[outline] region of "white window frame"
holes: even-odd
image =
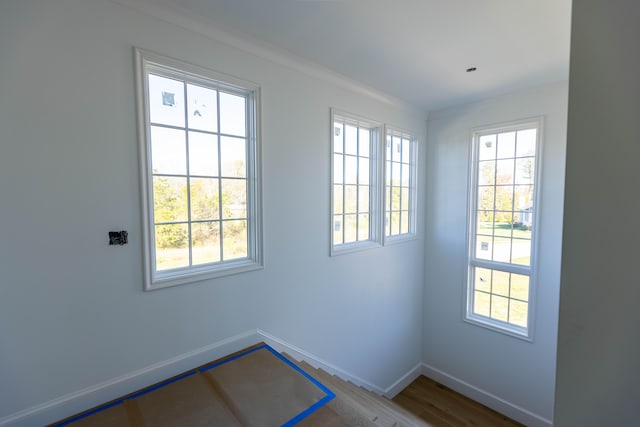
[[[409,132],[390,126],[385,126],[384,151],[384,172],[383,219],[384,223],[383,232],[383,243],[384,245],[402,242],[408,240],[412,240],[416,238],[417,221],[416,217],[417,209],[417,173],[418,143],[416,138]],[[386,157],[393,150],[393,146],[387,149],[391,137],[402,138],[403,143],[409,143],[409,161],[407,162],[409,166],[409,177],[408,194],[409,198],[408,207],[408,232],[391,235],[391,228],[387,229],[389,219],[387,218],[390,193],[388,189],[392,181],[389,175],[390,171],[386,165],[392,160]]]
[[[467,244],[468,250],[466,280],[466,289],[464,303],[464,321],[527,341],[533,341],[535,304],[535,295],[537,287],[537,262],[539,226],[541,191],[542,149],[544,131],[543,127],[544,123],[543,117],[536,117],[488,126],[479,127],[472,130],[470,156],[470,175],[468,196],[468,221]],[[474,256],[476,250],[477,194],[479,167],[479,140],[481,136],[506,132],[530,129],[537,128],[537,136],[534,168],[535,172],[533,196],[534,208],[532,221],[533,227],[531,238],[531,257],[529,266],[478,259]],[[523,327],[474,313],[473,309],[474,299],[474,267],[486,268],[511,273],[529,275],[529,289],[527,315],[527,327]]]
[[[337,110],[332,108],[330,114],[331,142],[330,147],[331,153],[330,184],[330,255],[332,256],[381,246],[382,241],[381,220],[382,198],[380,192],[381,165],[379,161],[379,152],[384,128],[381,123],[352,114]],[[370,132],[369,157],[369,234],[368,239],[345,243],[334,243],[334,236],[334,187],[335,167],[334,163],[335,148],[337,143],[334,126],[336,120],[358,128],[367,128]]]
[[[137,100],[141,187],[142,198],[144,274],[144,290],[148,291],[183,284],[259,269],[263,267],[261,171],[260,128],[259,112],[260,106],[260,87],[256,84],[141,49],[134,48],[136,72],[136,92]],[[247,149],[246,153],[247,209],[247,257],[243,258],[159,271],[156,269],[152,172],[148,75],[151,70],[156,74],[208,87],[220,91],[246,97],[246,121]]]

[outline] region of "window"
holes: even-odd
[[[530,338],[531,306],[533,285],[534,247],[537,209],[536,188],[540,139],[541,119],[476,131],[473,136],[473,161],[471,194],[469,266],[466,319],[519,337]]]
[[[377,152],[379,143],[380,125],[354,116],[332,112],[332,239],[332,254],[377,245],[380,240],[378,212],[379,197]]]
[[[140,109],[141,153],[146,270],[145,289],[149,290],[259,268],[262,263],[260,230],[259,157],[257,134],[258,89],[255,85],[140,50],[136,50],[138,66],[138,88]]]
[[[408,134],[392,130],[387,130],[385,160],[385,242],[404,239],[415,236],[415,206],[416,200],[415,187],[415,161],[417,146],[414,138]]]

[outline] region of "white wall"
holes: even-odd
[[[423,144],[426,137],[425,113],[399,105],[393,105],[319,78],[284,65],[245,52],[185,28],[113,2],[101,0],[10,0],[0,3],[0,405],[0,419],[7,416],[257,328],[262,329],[384,389],[420,362],[421,348],[424,241],[422,226],[418,240],[340,257],[329,258],[329,108],[335,107],[415,131]],[[262,88],[262,109],[265,269],[192,285],[149,292],[142,292],[141,219],[135,113],[133,45],[259,83]],[[107,246],[108,230],[129,230],[129,244],[123,247]],[[426,150],[420,150],[421,183],[424,179]],[[420,202],[418,224],[424,224],[424,203]]]
[[[640,37],[640,3],[630,0],[596,1],[574,1],[573,12],[568,127],[566,190],[565,204],[555,420],[556,426],[625,426],[638,425],[640,369],[640,282],[638,278],[640,230],[638,226],[640,169],[638,162],[640,158],[640,54],[638,48]]]
[[[567,83],[558,83],[536,89],[433,113],[429,115],[428,130],[426,232],[423,359],[429,374],[485,403],[519,419],[529,425],[546,425],[552,420],[560,265],[563,187],[566,135]],[[544,116],[539,242],[533,343],[498,333],[463,321],[466,264],[467,192],[471,128],[531,117]]]

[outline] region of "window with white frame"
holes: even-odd
[[[386,137],[385,166],[385,241],[392,241],[415,236],[415,210],[416,198],[415,190],[416,186],[415,170],[416,144],[415,139],[409,134],[387,128]]]
[[[144,288],[148,290],[260,268],[262,264],[259,180],[258,119],[258,89],[256,85],[144,51],[136,50],[138,73],[138,89],[140,117],[141,163],[143,193],[146,273]]]
[[[377,157],[381,126],[377,123],[342,113],[332,112],[332,196],[331,217],[332,231],[331,235],[332,254],[370,246],[380,241],[380,234],[378,230],[379,214],[378,202],[379,204],[378,165]]]
[[[539,167],[540,138],[542,118],[475,131],[472,140],[472,181],[470,199],[470,247],[466,319],[519,337],[530,338],[531,307],[534,284],[532,278],[535,260],[534,242],[537,230],[535,220],[538,212],[537,197],[537,174]]]

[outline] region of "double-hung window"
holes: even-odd
[[[540,138],[542,118],[477,130],[472,137],[472,175],[470,197],[470,225],[466,320],[519,337],[531,338],[531,305],[534,286],[533,276],[535,259],[534,243],[537,230],[536,219],[538,211],[537,194],[537,174],[539,167]]]
[[[258,118],[258,87],[253,84],[137,49],[139,111],[145,247],[145,289],[149,290],[258,268],[262,265],[259,179]]]

